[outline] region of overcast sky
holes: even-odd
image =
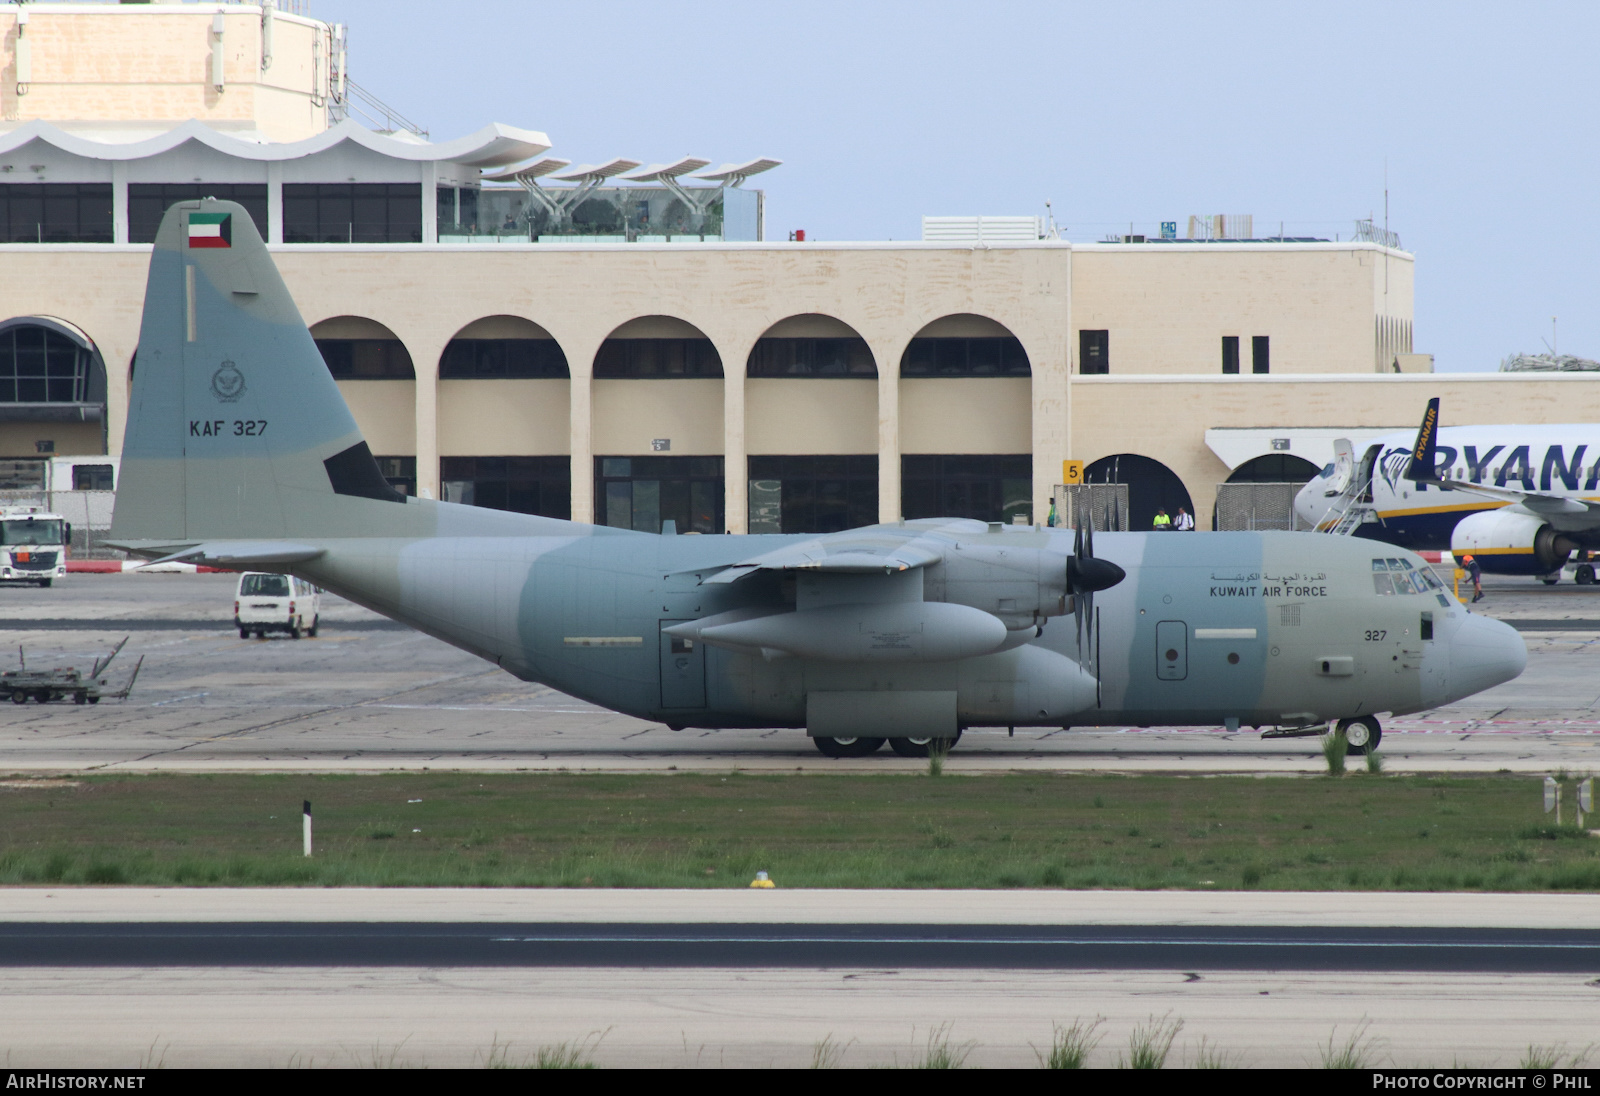
[[[1065,3],[868,0],[633,2],[311,0],[311,15],[349,25],[351,76],[444,141],[496,121],[547,132],[556,155],[583,163],[623,156],[652,163],[691,154],[719,163],[769,155],[786,163],[763,178],[769,239],[803,227],[813,239],[917,239],[922,215],[1042,213],[1048,199],[1071,240],[1097,240],[1110,231],[1150,231],[1193,214],[1251,213],[1262,232],[1348,237],[1357,218],[1383,215],[1387,171],[1389,224],[1416,258],[1415,350],[1434,353],[1439,370],[1490,370],[1512,351],[1543,351],[1559,315],[1559,350],[1600,359],[1600,316],[1596,316],[1595,57],[1600,6],[1592,3]]]

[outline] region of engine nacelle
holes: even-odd
[[[1544,575],[1559,570],[1578,547],[1577,543],[1538,517],[1509,508],[1473,514],[1459,522],[1452,533],[1451,549],[1458,562],[1464,554],[1472,554],[1484,572],[1511,575]]]
[[[1008,629],[1019,629],[1071,611],[1067,583],[1067,555],[1043,549],[957,542],[946,553],[941,561],[925,569],[924,596],[930,602],[939,601],[973,607],[1000,618]]]

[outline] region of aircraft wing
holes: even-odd
[[[706,583],[733,583],[759,570],[800,570],[840,573],[892,573],[935,564],[942,559],[950,543],[949,538],[940,535],[941,525],[930,528],[876,526],[827,535],[741,560],[707,579]],[[971,532],[967,527],[978,523],[960,522],[962,532]]]
[[[1441,400],[1436,397],[1429,400],[1409,461],[1403,474],[1404,479],[1452,491],[1458,491],[1519,505],[1535,514],[1548,517],[1566,516],[1570,525],[1600,524],[1600,504],[1584,499],[1533,492],[1511,487],[1449,480],[1439,477],[1436,468],[1436,450]]]

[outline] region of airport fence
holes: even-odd
[[[1054,498],[1058,527],[1076,528],[1080,511],[1087,506],[1095,531],[1127,530],[1129,526],[1129,488],[1127,484],[1097,483],[1076,485],[1056,485]]]
[[[1256,531],[1267,530],[1296,531],[1312,528],[1295,513],[1294,502],[1304,483],[1224,483],[1217,486],[1215,510],[1215,528],[1219,531]]]
[[[44,511],[60,514],[72,527],[71,557],[77,559],[127,559],[126,554],[110,548],[102,542],[109,532],[114,511],[115,493],[111,491],[53,491],[22,489],[0,490],[0,508],[36,506]]]

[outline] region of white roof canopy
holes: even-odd
[[[641,166],[640,162],[621,158],[617,158],[598,165],[582,165],[558,175],[552,175],[551,178],[560,181],[587,182],[604,180],[625,173]]]
[[[651,182],[677,178],[708,166],[710,161],[693,157],[684,157],[677,161],[669,164],[654,164],[643,170],[629,175],[626,181],[637,182]]]
[[[274,143],[248,140],[222,133],[196,120],[189,120],[158,136],[132,142],[107,142],[73,135],[45,121],[32,121],[0,135],[0,155],[38,140],[73,155],[95,160],[126,161],[158,156],[192,140],[238,160],[285,161],[308,157],[348,142],[393,159],[426,162],[449,162],[476,168],[495,168],[529,159],[550,149],[546,134],[493,123],[463,138],[441,143],[420,142],[408,135],[405,139],[374,132],[348,119],[319,134],[298,142]]]
[[[766,158],[759,158],[740,164],[725,164],[713,172],[707,172],[694,177],[737,187],[748,177],[770,170],[781,165],[783,161]]]
[[[512,181],[533,180],[570,166],[571,161],[552,157],[547,157],[530,164],[519,167],[509,168],[482,176],[485,181],[497,182]]]

